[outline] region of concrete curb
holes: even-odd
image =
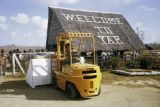
[[[146,72],[130,72],[123,70],[112,70],[112,73],[123,75],[130,76],[136,76],[140,75],[138,76],[149,75],[160,75],[160,72],[156,71]]]

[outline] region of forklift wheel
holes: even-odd
[[[69,95],[70,98],[74,99],[78,97],[78,93],[74,85],[70,84],[67,84],[67,90],[66,90],[68,95]]]
[[[99,96],[101,93],[101,87],[100,87],[97,95],[94,96]]]
[[[98,97],[101,93],[101,87],[100,86],[98,93]]]

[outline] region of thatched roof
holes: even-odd
[[[75,10],[68,9],[56,8],[49,7],[48,27],[47,38],[47,42],[46,46],[48,50],[51,50],[51,47],[55,46],[56,42],[56,37],[59,33],[64,32],[89,32],[94,33],[95,37],[96,50],[108,51],[119,50],[140,50],[144,48],[145,48],[145,46],[126,20],[121,14],[106,13],[96,12],[87,11]]]

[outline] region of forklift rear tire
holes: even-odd
[[[74,85],[69,83],[68,85],[67,83],[67,91],[66,89],[67,93],[71,99],[74,99],[78,97],[78,93]]]
[[[101,93],[101,86],[98,91],[98,94],[95,96],[99,96]]]
[[[101,87],[100,86],[98,93],[98,97],[101,93]]]

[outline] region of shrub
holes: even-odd
[[[111,58],[107,58],[109,59],[106,59],[105,65],[107,69],[113,68],[111,66]]]
[[[123,62],[121,58],[117,57],[112,57],[110,61],[112,69],[116,69],[123,65]]]
[[[155,57],[157,58],[153,58],[153,63],[152,68],[155,69],[160,69],[160,57]]]
[[[153,62],[153,58],[149,57],[141,57],[140,62],[140,67],[143,69],[147,69],[152,68]]]
[[[131,60],[130,60],[126,62],[126,66],[129,68],[138,68],[140,63],[140,60],[138,59],[133,59]]]

